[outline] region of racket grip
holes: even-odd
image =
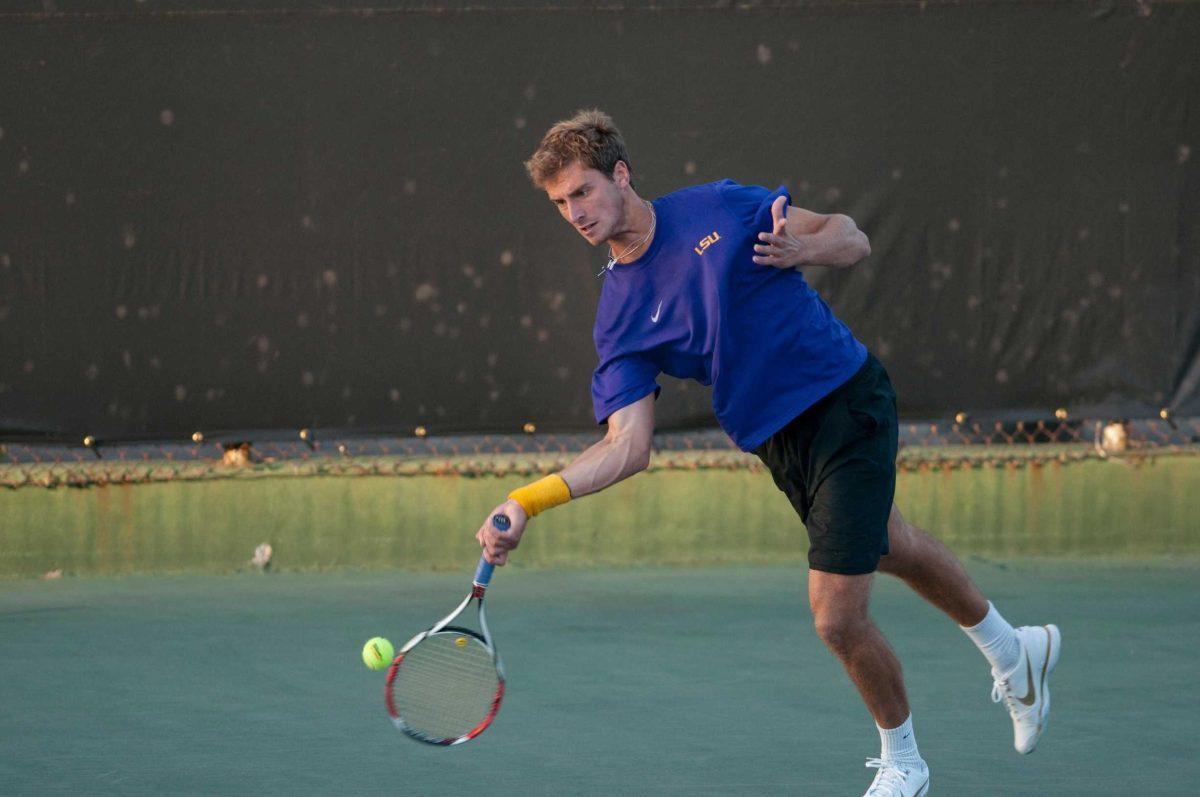
[[[488,586],[494,570],[494,565],[488,562],[485,557],[481,555],[477,569],[474,576],[474,584],[480,587],[484,587]],[[501,514],[497,514],[492,517],[492,523],[495,528],[502,533],[507,532],[511,525],[511,520],[505,515]]]

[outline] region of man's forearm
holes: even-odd
[[[847,216],[838,214],[828,218],[817,232],[804,237],[804,261],[800,265],[807,265],[831,267],[848,267],[862,260],[870,254],[870,245],[866,235],[859,230],[853,220]]]
[[[572,497],[577,498],[602,490],[646,468],[649,462],[649,447],[638,444],[632,435],[618,435],[605,438],[590,447],[573,461],[559,474],[569,487]]]

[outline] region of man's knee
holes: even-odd
[[[862,614],[839,611],[828,611],[813,615],[816,633],[825,645],[836,654],[840,655],[851,649],[869,624],[868,618]]]
[[[837,654],[849,648],[869,625],[868,608],[872,575],[842,575],[810,570],[809,583],[809,600],[816,632],[825,644]]]

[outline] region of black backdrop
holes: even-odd
[[[414,2],[361,11],[355,3],[9,1],[0,10],[0,430],[163,438],[202,429],[328,427],[446,431],[590,428],[591,318],[603,256],[584,245],[528,183],[521,166],[547,125],[582,106],[608,109],[626,134],[642,194],[720,178],[790,187],[798,204],[852,215],[873,240],[872,258],[846,272],[809,271],[810,281],[890,368],[907,417],[975,413],[1043,414],[1055,407],[1119,416],[1200,409],[1200,4],[1046,3],[672,4],[652,8],[508,3],[506,10]],[[666,378],[658,415],[664,427],[711,424],[707,391]]]

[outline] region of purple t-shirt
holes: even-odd
[[[725,181],[682,189],[653,201],[658,227],[649,249],[634,262],[617,265],[606,274],[593,331],[599,361],[591,383],[596,421],[603,424],[612,413],[656,391],[659,372],[713,386],[713,408],[720,425],[740,448],[750,452],[799,414],[852,377],[866,359],[866,350],[796,270],[756,264],[751,260],[758,232],[772,230],[771,203],[779,196],[789,196],[783,187],[774,191]]]

